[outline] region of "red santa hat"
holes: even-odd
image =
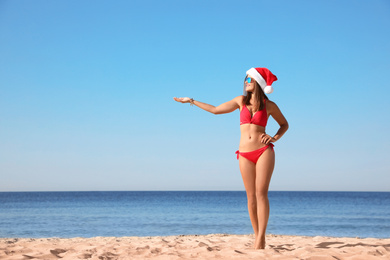
[[[277,78],[273,73],[272,75],[271,71],[266,68],[250,68],[246,73],[246,74],[254,79],[260,86],[264,92],[264,93],[269,94],[273,92],[273,90],[272,83],[277,80]]]

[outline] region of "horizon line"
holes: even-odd
[[[124,192],[245,192],[245,190],[51,190],[30,190],[26,191],[0,191],[0,193],[22,193],[47,192],[60,192],[64,193],[69,192]],[[390,191],[378,190],[380,191],[366,190],[368,191],[350,190],[271,190],[268,192],[390,192]]]

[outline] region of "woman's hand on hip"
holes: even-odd
[[[267,134],[263,133],[260,138],[261,138],[261,142],[267,145],[272,142],[275,142],[276,140],[276,139],[272,137]]]

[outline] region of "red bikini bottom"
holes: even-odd
[[[239,158],[240,155],[245,158],[256,164],[259,158],[268,147],[271,147],[273,151],[274,144],[270,143],[269,144],[259,149],[249,152],[239,152],[239,150],[236,151],[237,157],[238,160]]]

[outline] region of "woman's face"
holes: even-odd
[[[247,77],[245,81],[245,90],[248,92],[253,92],[255,88],[255,80],[253,78],[248,75],[247,76]]]

